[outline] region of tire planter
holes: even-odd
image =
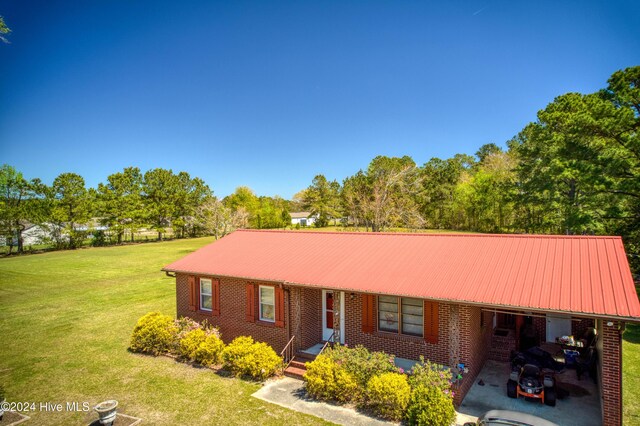
[[[116,412],[118,404],[117,400],[108,400],[95,405],[94,410],[99,414],[99,421],[101,425],[112,425],[116,418]]]

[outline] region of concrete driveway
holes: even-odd
[[[492,409],[501,409],[518,411],[532,414],[564,426],[596,426],[601,425],[601,403],[598,387],[588,375],[584,374],[581,380],[577,379],[575,370],[569,369],[555,376],[560,389],[568,392],[567,396],[558,399],[555,407],[550,407],[535,401],[528,401],[522,398],[516,399],[508,398],[506,386],[510,371],[510,364],[488,360],[458,410],[461,414],[471,416],[479,416]],[[484,385],[482,386],[478,384],[481,379]]]

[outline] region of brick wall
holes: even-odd
[[[322,289],[300,288],[301,304],[303,312],[300,329],[298,332],[296,329],[296,338],[300,340],[300,347],[304,349],[308,348],[322,341]]]
[[[603,426],[620,426],[622,422],[622,350],[621,331],[625,324],[613,320],[611,326],[608,326],[609,320],[602,320],[602,329],[598,330],[600,334],[602,349],[599,354],[600,360],[601,382],[601,393],[603,414]]]
[[[460,336],[459,345],[459,359],[458,363],[464,363],[468,371],[464,376],[462,380],[457,386],[457,390],[454,401],[458,406],[464,398],[464,397],[474,383],[475,379],[484,365],[488,357],[492,334],[492,313],[488,312],[483,312],[480,307],[460,305],[458,311]]]
[[[595,327],[594,319],[590,318],[582,318],[581,321],[572,321],[572,334],[577,340],[583,337],[586,331],[590,327]]]
[[[243,335],[251,335],[255,340],[265,342],[272,346],[278,353],[282,350],[288,341],[289,316],[285,316],[285,327],[276,327],[273,323],[269,323],[257,321],[253,323],[246,321],[246,280],[229,278],[220,278],[220,316],[212,316],[211,312],[199,311],[190,311],[189,306],[189,295],[188,274],[177,274],[176,282],[177,317],[187,316],[200,322],[207,320],[210,324],[219,327],[224,342],[228,343],[236,337]],[[288,310],[291,288],[285,287],[285,309]],[[255,311],[257,316],[258,309],[256,297]],[[272,283],[256,283],[254,284],[276,285]]]
[[[449,317],[449,304],[440,304],[439,313],[439,334],[438,343],[434,344],[426,342],[422,337],[407,336],[392,333],[375,331],[369,334],[362,333],[362,294],[356,293],[352,301],[349,293],[345,293],[345,344],[352,346],[360,344],[373,351],[384,351],[402,358],[417,360],[421,355],[434,362],[444,365],[449,365],[449,333],[448,329]],[[374,322],[377,331],[377,309],[374,309]],[[374,305],[377,306],[377,297]]]

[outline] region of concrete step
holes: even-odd
[[[306,370],[306,360],[298,360],[294,358],[294,360],[292,360],[289,366],[301,369]]]
[[[306,362],[313,361],[316,357],[316,355],[303,352],[297,352],[294,358],[299,360],[303,360]]]
[[[290,365],[285,369],[284,374],[285,376],[298,379],[302,379],[304,374],[306,371],[306,369],[298,368],[299,367],[294,367]]]

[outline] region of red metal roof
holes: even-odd
[[[167,266],[163,270],[281,282],[324,288],[476,303],[496,307],[512,307],[640,319],[640,307],[621,237],[468,234],[425,234],[265,231],[242,230],[233,233]]]

